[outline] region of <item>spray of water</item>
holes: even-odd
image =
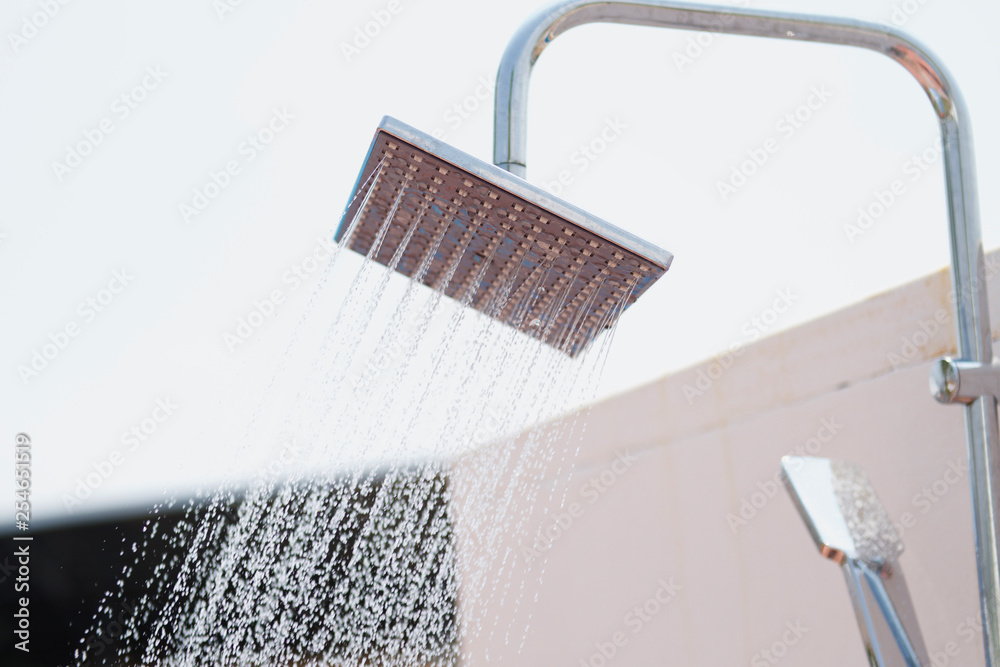
[[[203,496],[158,507],[158,515],[183,511],[183,519],[168,526],[151,517],[142,542],[130,546],[138,562],[153,563],[153,575],[113,657],[93,655],[84,636],[77,654],[78,664],[205,665],[387,665],[405,667],[483,663],[489,659],[462,648],[485,636],[487,643],[521,643],[527,628],[513,626],[499,610],[522,604],[526,582],[517,580],[513,549],[505,536],[527,532],[523,506],[558,501],[538,480],[538,470],[565,471],[572,463],[582,424],[573,409],[591,398],[619,314],[635,285],[616,285],[607,303],[593,303],[608,276],[600,274],[580,293],[578,261],[553,254],[532,265],[515,263],[486,289],[482,280],[497,247],[515,242],[493,228],[494,244],[482,259],[482,271],[465,285],[450,285],[466,248],[457,247],[431,289],[421,283],[451,220],[426,239],[421,262],[409,280],[393,272],[430,202],[426,193],[402,187],[365,261],[361,262],[337,309],[329,313],[317,308],[330,282],[322,279],[275,375],[279,379],[289,357],[308,355],[308,374],[291,388],[274,379],[234,455],[244,455],[271,397],[294,390],[296,398],[274,435],[273,463],[254,479],[236,478]],[[419,213],[388,266],[371,261],[401,205]],[[577,358],[565,354],[592,311],[601,314],[596,326],[609,331]],[[301,349],[299,331],[318,327],[326,331],[317,349]],[[94,628],[117,609],[115,590],[108,592]],[[543,314],[527,324],[534,337],[519,331],[525,313]],[[324,277],[351,252],[333,255]],[[569,319],[569,329],[550,329],[559,315]],[[489,316],[501,312],[514,313],[507,324]],[[465,306],[482,298],[487,306],[475,311]],[[136,576],[131,565],[121,579]],[[465,220],[471,232],[481,223]]]

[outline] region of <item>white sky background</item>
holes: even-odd
[[[386,113],[428,132],[444,130],[446,142],[487,161],[492,152],[492,81],[505,45],[520,23],[543,4],[533,0],[487,3],[452,0],[399,0],[400,12],[350,63],[340,49],[388,0],[342,3],[244,1],[221,19],[211,2],[69,2],[15,53],[8,36],[40,9],[37,0],[2,4],[0,58],[0,307],[3,313],[0,395],[3,439],[25,431],[34,441],[33,501],[39,521],[66,517],[60,497],[120,445],[120,434],[151,415],[158,399],[170,398],[179,407],[90,497],[79,512],[119,509],[160,496],[163,489],[216,480],[239,465],[254,468],[265,452],[234,462],[234,449],[315,284],[316,273],[298,289],[282,279],[337,224],[379,119]],[[909,158],[938,143],[936,120],[920,88],[903,69],[880,55],[847,48],[720,36],[682,71],[673,56],[684,52],[693,33],[620,26],[584,26],[564,35],[547,50],[535,70],[530,108],[529,180],[543,184],[570,170],[565,199],[675,253],[673,269],[624,316],[598,393],[616,394],[712,356],[737,341],[749,342],[743,325],[769,307],[781,289],[798,298],[769,335],[946,266],[949,257],[941,161],[913,182],[903,167]],[[1000,5],[982,0],[788,1],[752,2],[751,7],[890,21],[894,6],[916,8],[903,27],[946,63],[969,103],[975,136],[982,219],[987,249],[999,246],[1000,160],[998,73]],[[745,186],[723,203],[715,184],[771,136],[781,147]],[[288,299],[248,342],[230,353],[222,337],[276,288]],[[242,170],[204,212],[185,223],[177,209],[230,160],[238,161]],[[897,178],[907,190],[868,231],[851,243],[842,228]],[[16,368],[73,321],[81,330],[39,376],[23,382]],[[51,166],[108,117],[114,130],[60,183]],[[790,139],[776,130],[775,122],[803,103],[815,85],[833,94]],[[121,268],[135,278],[89,323],[77,305],[100,291]],[[295,117],[252,162],[239,145],[269,122],[278,109]],[[609,119],[625,126],[606,152],[582,170],[573,152],[599,135]],[[142,81],[148,67],[167,75],[124,120],[113,102]],[[476,109],[458,124],[449,110],[464,101]],[[11,493],[10,475],[1,475],[0,493]]]

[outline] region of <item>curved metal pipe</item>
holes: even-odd
[[[598,21],[855,46],[880,52],[902,65],[924,89],[938,117],[941,129],[950,221],[951,265],[957,317],[958,353],[961,360],[990,365],[993,353],[987,301],[985,264],[981,236],[971,135],[965,103],[946,70],[923,48],[900,31],[884,26],[849,20],[650,0],[632,1],[563,0],[525,21],[508,45],[499,68],[496,91],[494,164],[524,178],[526,172],[527,104],[531,69],[544,49],[555,37],[576,26]],[[980,592],[987,664],[1000,666],[1000,548],[997,521],[1000,516],[1000,437],[997,420],[997,399],[989,394],[974,399],[965,409]]]

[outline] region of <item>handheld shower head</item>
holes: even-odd
[[[854,464],[822,458],[786,456],[782,460],[785,485],[821,554],[841,564],[870,664],[880,667],[891,665],[922,666],[930,663],[913,604],[898,559],[903,551],[903,543],[863,469]]]
[[[669,268],[673,255],[555,197],[504,170],[481,161],[388,116],[381,121],[335,237],[345,246],[575,357]]]

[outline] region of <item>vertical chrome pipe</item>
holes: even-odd
[[[648,0],[630,2],[611,0],[564,0],[535,15],[522,25],[509,44],[499,68],[496,93],[494,163],[521,177],[526,175],[527,117],[528,86],[532,67],[549,42],[570,28],[587,23],[608,22],[855,46],[877,51],[900,63],[922,85],[940,121],[950,217],[951,267],[957,317],[958,353],[962,360],[987,364],[992,362],[992,345],[987,303],[985,264],[981,237],[971,136],[965,102],[944,68],[927,51],[898,30],[870,23],[799,15]],[[1000,666],[1000,566],[997,521],[1000,510],[997,487],[1000,482],[1000,436],[997,422],[996,397],[981,396],[965,407],[981,606],[984,625],[984,641],[988,664]]]

